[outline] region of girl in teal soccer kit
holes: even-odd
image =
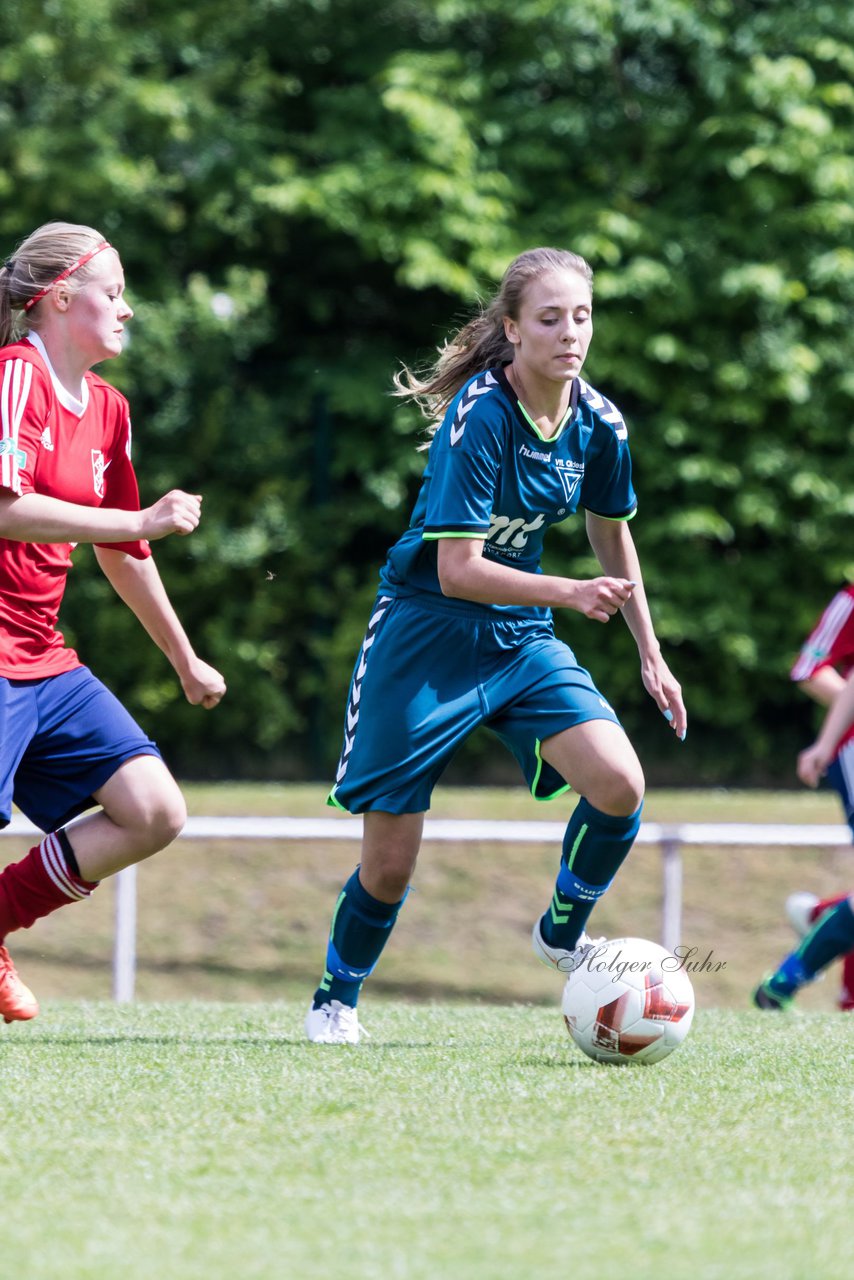
[[[404,900],[420,847],[424,815],[438,777],[462,741],[479,725],[486,725],[514,754],[534,796],[544,800],[574,787],[580,796],[567,829],[552,903],[533,929],[534,951],[546,963],[566,973],[584,958],[586,918],[626,857],[639,827],[643,790],[641,766],[614,712],[568,646],[553,634],[552,608],[570,608],[601,624],[621,610],[637,643],[644,685],[682,739],[687,718],[679,686],[661,656],[647,606],[628,522],[636,511],[626,426],[615,406],[579,376],[592,334],[592,274],[584,259],[564,251],[535,248],[512,262],[492,303],[447,344],[424,381],[404,371],[397,392],[418,402],[435,424],[427,466],[409,528],[390,551],[350,687],[342,753],[329,802],[365,817],[361,862],[343,888],[334,911],[324,974],[306,1018],[308,1039],[322,1043],[358,1043],[360,1029],[356,1006],[361,986],[379,958]],[[578,581],[541,573],[540,560],[545,531],[580,508],[586,512],[587,535],[605,576]]]

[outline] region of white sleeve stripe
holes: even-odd
[[[32,381],[32,366],[27,362],[18,359],[5,362],[2,390],[0,394],[0,434],[5,444],[2,454],[2,468],[0,478],[3,486],[20,493],[18,436],[20,425],[26,406]]]
[[[13,426],[16,440],[29,393],[32,379],[32,367],[27,361],[15,360],[15,374],[16,388],[18,396]],[[24,385],[21,387],[22,380]]]
[[[848,620],[854,606],[854,599],[846,592],[840,592],[830,603],[813,631],[805,642],[791,672],[791,680],[798,681],[808,678],[816,668],[818,655],[828,653]]]
[[[9,409],[9,404],[11,396],[11,384],[14,361],[9,361],[5,363],[2,390],[0,394],[0,439],[7,440],[14,446],[15,442],[12,433],[12,415]],[[0,457],[3,466],[0,472],[0,478],[4,487],[13,488],[12,475],[14,460],[12,454],[4,451]]]

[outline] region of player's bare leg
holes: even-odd
[[[102,810],[77,820],[66,828],[82,877],[91,881],[101,880],[162,850],[176,838],[186,821],[186,806],[182,793],[163,762],[157,756],[145,755],[126,761],[94,795]]]
[[[67,904],[87,898],[100,880],[162,849],[177,836],[187,817],[181,791],[159,757],[138,756],[124,763],[94,796],[102,809],[45,836],[21,861],[4,868],[0,876],[0,1014],[7,1022],[30,1019],[38,1014],[38,1003],[29,988],[22,982],[4,944],[7,933],[30,926],[37,920]]]
[[[359,875],[363,887],[378,900],[388,903],[399,902],[405,893],[414,871],[422,839],[424,819],[424,813],[396,815],[376,811],[365,813]]]
[[[334,1044],[357,1044],[363,1029],[359,1022],[356,1006],[363,982],[372,971],[390,935],[406,893],[417,860],[423,827],[424,813],[397,815],[370,811],[364,817],[361,863],[345,885],[335,907],[327,950],[326,969],[306,1018],[305,1028],[308,1038],[315,1043]]]
[[[620,726],[608,720],[592,720],[566,730],[547,739],[541,744],[541,756],[569,782],[574,791],[603,813],[618,817],[626,817],[635,812],[641,804],[644,793],[644,779],[641,764],[628,737]]]
[[[561,774],[580,796],[566,830],[558,877],[549,910],[535,923],[532,938],[534,952],[543,962],[565,973],[576,967],[591,945],[584,928],[596,902],[606,891],[630,849],[639,828],[645,781],[639,760],[621,726],[607,720],[593,720],[556,734],[541,744],[541,757]]]

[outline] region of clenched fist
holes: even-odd
[[[152,541],[157,540],[172,534],[186,535],[192,533],[197,527],[200,521],[202,497],[176,489],[169,492],[152,505],[141,512],[142,522],[142,538]]]

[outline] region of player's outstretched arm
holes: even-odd
[[[544,574],[534,574],[491,561],[483,555],[484,540],[472,538],[450,538],[438,540],[438,575],[443,594],[450,597],[497,605],[514,605],[572,609],[595,621],[606,622],[624,606],[633,589],[633,584],[618,578],[603,577],[587,580],[577,580]]]
[[[196,655],[171,603],[154,562],[150,557],[140,561],[116,549],[97,547],[96,554],[100,567],[119,596],[134,613],[150,636],[167,657],[177,674],[188,702],[209,709],[217,705],[227,691],[223,675]]]
[[[634,589],[621,611],[638,647],[643,684],[679,738],[684,741],[687,730],[687,714],[680,686],[662,656],[654,628],[644,588],[639,559],[627,522],[600,518],[588,512],[586,518],[588,539],[605,573],[629,579]]]
[[[812,700],[826,707],[830,706],[845,686],[845,678],[833,666],[822,666],[812,676],[797,682],[799,688],[805,692]]]
[[[42,543],[83,543],[157,540],[174,533],[184,536],[194,531],[200,521],[201,497],[178,490],[170,491],[150,507],[141,511],[79,505],[38,493],[15,494],[9,490],[0,490],[0,536],[15,541]]]

